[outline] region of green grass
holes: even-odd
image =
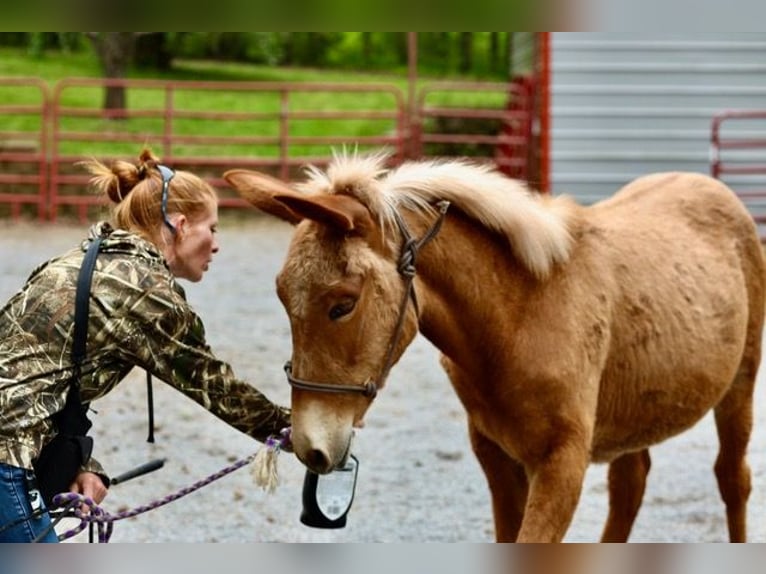
[[[326,156],[334,145],[320,142],[319,138],[334,137],[351,144],[363,137],[387,137],[396,131],[396,119],[370,119],[362,116],[371,112],[397,113],[397,98],[385,91],[356,92],[351,90],[340,92],[323,91],[318,83],[342,84],[350,88],[383,84],[393,87],[400,98],[407,100],[408,80],[406,73],[376,74],[260,66],[222,62],[177,60],[168,73],[131,70],[128,78],[217,82],[292,82],[312,89],[291,91],[288,100],[282,100],[278,92],[184,89],[173,90],[173,108],[182,114],[173,118],[172,129],[176,141],[171,148],[161,146],[163,132],[169,128],[161,114],[168,96],[164,90],[132,87],[127,91],[128,109],[152,117],[132,117],[122,120],[106,119],[101,112],[104,89],[97,86],[70,86],[61,91],[61,105],[88,115],[65,114],[60,120],[60,129],[70,132],[89,132],[109,141],[81,141],[73,137],[61,139],[58,153],[76,155],[134,155],[141,144],[147,143],[165,156],[277,156],[280,152],[279,143],[280,129],[287,130],[292,138],[314,138],[318,141],[290,142],[289,157]],[[30,57],[24,49],[0,47],[0,79],[14,77],[41,78],[52,91],[65,78],[101,78],[101,68],[91,51],[68,53],[47,53],[38,58]],[[35,133],[40,127],[40,111],[33,109],[27,114],[3,114],[2,105],[41,105],[41,92],[32,88],[2,85],[0,80],[0,137],[9,132]],[[432,106],[486,107],[501,108],[508,97],[504,94],[469,91],[430,94],[426,103]],[[210,112],[237,112],[241,118],[227,120],[204,116]],[[323,117],[329,111],[348,112],[355,116],[340,120]],[[213,142],[215,138],[250,138],[241,144]],[[283,104],[289,112],[289,124],[279,123]],[[437,80],[426,76],[419,78],[419,87]],[[201,138],[199,142],[189,141],[194,136]]]
[[[180,169],[190,169],[205,177],[218,178],[224,165],[250,167],[254,161],[280,175],[287,168],[294,176],[305,163],[321,164],[335,150],[346,146],[357,147],[360,151],[390,147],[397,132],[397,117],[365,117],[371,114],[405,112],[409,87],[406,69],[393,73],[362,73],[248,65],[215,61],[177,60],[167,74],[132,69],[127,76],[132,80],[168,80],[182,82],[226,82],[241,88],[248,81],[248,90],[220,89],[206,90],[175,87],[171,92],[155,88],[131,86],[127,92],[128,119],[110,119],[103,114],[104,89],[99,85],[87,86],[67,85],[75,79],[98,79],[103,76],[98,62],[91,52],[59,53],[51,51],[36,59],[21,49],[0,47],[0,152],[39,150],[42,121],[42,93],[39,87],[11,85],[8,80],[23,78],[38,80],[51,94],[62,86],[59,103],[65,110],[59,118],[55,151],[62,160],[55,169],[61,175],[77,176],[68,183],[58,183],[59,196],[82,193],[83,173],[74,166],[77,159],[87,157],[135,159],[143,146],[150,146],[157,155]],[[508,94],[473,90],[429,93],[426,101],[428,106],[504,108]],[[37,159],[26,163],[7,163],[8,172],[32,176],[39,170]],[[279,92],[251,89],[266,82],[296,84],[285,100]],[[472,154],[464,146],[458,150],[432,151],[431,155],[491,155],[491,149]],[[28,193],[34,184],[0,185],[0,193]],[[418,88],[444,80],[457,81],[461,78],[439,78],[423,74],[418,77]],[[175,112],[168,124],[164,115],[168,96]],[[347,86],[346,91],[332,92],[323,87],[329,83]],[[73,216],[73,209],[59,206],[59,217]],[[211,115],[220,112],[236,113],[238,117],[225,119]],[[329,111],[354,116],[341,119],[326,117]],[[358,91],[374,85],[386,85],[388,90]],[[287,149],[281,146],[283,132],[289,133]],[[26,205],[24,213],[35,217],[35,207]],[[0,206],[0,218],[8,214],[5,206]],[[428,127],[437,123],[429,117],[424,123]],[[171,131],[170,145],[162,136]],[[376,142],[364,143],[366,138],[377,138]],[[48,129],[49,144],[54,130]],[[222,189],[222,198],[231,190]]]
[[[273,82],[333,82],[363,84],[368,83],[383,83],[395,85],[406,94],[408,87],[407,71],[401,69],[386,73],[370,73],[330,70],[261,66],[230,62],[175,59],[171,70],[167,72],[133,69],[128,73],[128,78],[143,79],[158,79],[188,81],[214,81],[219,82],[242,81]],[[48,52],[38,58],[30,56],[25,49],[0,47],[0,77],[35,77],[46,81],[51,87],[58,81],[65,78],[98,78],[102,76],[101,68],[94,54],[89,50],[68,53]],[[446,80],[451,81],[469,80],[469,78],[432,76],[419,72],[418,85]]]
[[[47,53],[41,57],[31,57],[25,49],[2,47],[0,51],[0,77],[36,77],[52,83],[66,77],[100,77],[101,71],[98,62],[90,51],[66,53]]]

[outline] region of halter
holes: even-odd
[[[404,241],[397,265],[397,270],[404,280],[405,290],[399,308],[399,317],[389,342],[383,366],[377,380],[369,379],[361,384],[340,384],[316,382],[297,378],[292,375],[292,365],[290,360],[286,362],[284,368],[288,382],[294,388],[311,391],[334,393],[359,393],[366,397],[371,399],[375,398],[379,387],[384,383],[393,364],[393,354],[402,332],[408,300],[411,298],[417,313],[418,305],[414,289],[413,282],[416,273],[415,264],[418,251],[436,236],[442,224],[449,205],[449,201],[440,201],[435,205],[440,215],[425,235],[419,240],[413,239],[405,222],[398,211],[394,210],[394,217]]]

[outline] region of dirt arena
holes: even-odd
[[[280,455],[281,484],[273,495],[256,488],[247,466],[170,504],[115,524],[112,542],[490,542],[494,537],[486,482],[468,446],[464,412],[438,363],[436,350],[424,339],[418,337],[392,371],[387,384],[368,414],[366,428],[357,433],[352,449],[361,462],[356,497],[344,530],[315,530],[299,523],[304,468],[289,454]],[[134,371],[110,396],[94,404],[95,455],[114,476],[157,457],[168,459],[161,470],[113,487],[102,507],[113,513],[149,503],[176,492],[254,453],[260,445],[237,432],[159,381],[155,381],[156,444],[147,443],[146,393],[143,373]],[[289,324],[274,291],[274,278],[282,262],[291,231],[290,227],[252,213],[252,219],[222,222],[220,233],[221,250],[205,279],[199,284],[183,283],[190,301],[205,322],[209,342],[220,357],[230,362],[239,376],[257,386],[275,401],[286,404],[290,393],[281,367],[290,354]],[[652,449],[652,466],[646,495],[630,541],[640,542],[718,542],[727,540],[725,515],[712,471],[718,445],[710,415],[690,431]],[[85,235],[85,226],[0,222],[0,300],[10,296],[39,262],[76,244]],[[766,543],[766,382],[762,374],[756,392],[756,419],[749,460],[754,475],[749,510],[749,539]],[[566,540],[576,542],[597,541],[606,515],[605,465],[593,465],[589,470],[580,503]],[[68,541],[88,542],[84,532]],[[72,521],[65,521],[58,531],[73,527]]]

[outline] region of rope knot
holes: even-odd
[[[397,269],[402,276],[411,278],[415,276],[416,272],[417,241],[413,239],[409,239],[404,245],[398,262]]]

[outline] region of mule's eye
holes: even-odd
[[[331,307],[329,314],[329,318],[332,320],[336,320],[350,313],[354,309],[356,301],[350,298],[343,300],[339,303]]]

